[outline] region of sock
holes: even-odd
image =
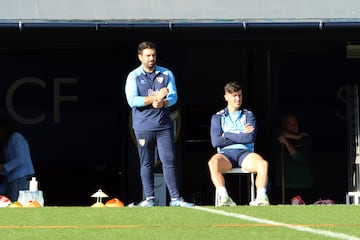
[[[265,196],[266,194],[266,188],[258,188],[257,191],[257,198],[260,198]]]
[[[216,190],[221,198],[222,197],[228,196],[228,193],[225,187],[218,187]]]
[[[146,200],[156,199],[155,198],[154,196],[149,196],[151,197],[146,197]]]

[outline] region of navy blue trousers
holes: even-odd
[[[7,194],[6,196],[13,202],[18,200],[19,192],[21,190],[29,190],[29,176],[25,176],[12,181],[13,182],[8,183],[7,188]]]
[[[135,131],[137,141],[139,158],[140,158],[140,173],[143,186],[144,192],[145,197],[150,197],[154,196],[154,168],[156,156],[158,155],[162,165],[164,180],[166,184],[171,198],[179,198],[180,194],[178,185],[177,181],[176,160],[175,146],[173,134],[173,129],[165,129],[167,130],[151,131]],[[157,148],[158,154],[156,151]]]

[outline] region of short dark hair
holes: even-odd
[[[141,42],[138,46],[138,50],[137,48],[138,54],[142,54],[143,50],[146,49],[155,49],[156,51],[156,44],[150,41],[145,41]]]
[[[226,84],[224,88],[225,93],[232,93],[237,92],[242,90],[242,86],[237,82],[230,82]]]

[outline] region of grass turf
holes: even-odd
[[[0,239],[13,240],[22,239],[33,240],[52,239],[72,239],[76,240],[89,239],[148,239],[204,239],[208,240],[249,239],[336,239],[347,239],[327,236],[291,229],[277,225],[251,221],[244,219],[188,208],[159,207],[147,208],[102,208],[80,207],[45,207],[41,208],[0,208]],[[243,215],[289,224],[293,226],[302,226],[308,228],[323,230],[355,236],[360,240],[360,206],[350,205],[311,205],[301,206],[279,205],[275,206],[254,207],[246,206],[216,208],[212,207],[206,207],[207,209]]]

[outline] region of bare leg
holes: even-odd
[[[250,154],[246,156],[242,163],[242,167],[243,169],[257,174],[255,182],[256,188],[266,188],[268,180],[268,164],[259,154],[255,153],[250,153]]]
[[[214,155],[213,155],[209,161],[208,164],[212,181],[215,187],[216,188],[225,186],[225,180],[222,174],[223,173],[231,169],[232,168],[232,164],[230,162],[224,155],[218,153]]]

